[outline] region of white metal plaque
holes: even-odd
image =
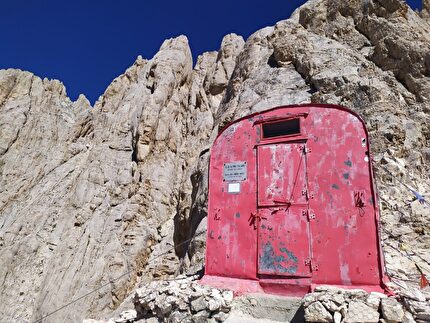
[[[238,182],[236,183],[228,183],[228,193],[232,194],[236,194],[240,193],[240,183]]]
[[[224,181],[243,181],[247,179],[247,163],[245,162],[233,162],[231,163],[224,163],[223,172],[223,177]]]

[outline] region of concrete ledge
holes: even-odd
[[[301,306],[301,298],[297,297],[290,297],[265,294],[249,294],[235,298],[233,307],[226,322],[256,322],[304,322],[304,312]]]

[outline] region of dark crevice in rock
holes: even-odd
[[[318,92],[319,90],[313,82],[311,77],[310,76],[305,74],[303,70],[299,67],[297,62],[294,60],[291,62],[294,67],[295,71],[301,76],[305,83],[309,88],[307,92],[313,95],[314,94]]]
[[[139,134],[135,134],[137,135],[133,136],[132,149],[131,159],[132,161],[137,163],[139,162],[137,157],[138,151],[138,147],[137,143],[139,142]]]
[[[276,59],[275,58],[274,54],[272,54],[269,58],[267,62],[268,65],[272,68],[277,68],[281,67],[278,63]]]

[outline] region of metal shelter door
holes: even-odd
[[[304,143],[277,143],[258,146],[258,187],[257,191],[258,207],[257,213],[258,225],[258,274],[265,275],[311,277],[310,260],[308,205],[308,197],[306,173],[306,147]]]

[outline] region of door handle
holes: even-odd
[[[288,201],[284,199],[285,200],[279,199],[273,199],[273,202],[277,204],[288,205],[286,206],[291,206],[291,202]]]

